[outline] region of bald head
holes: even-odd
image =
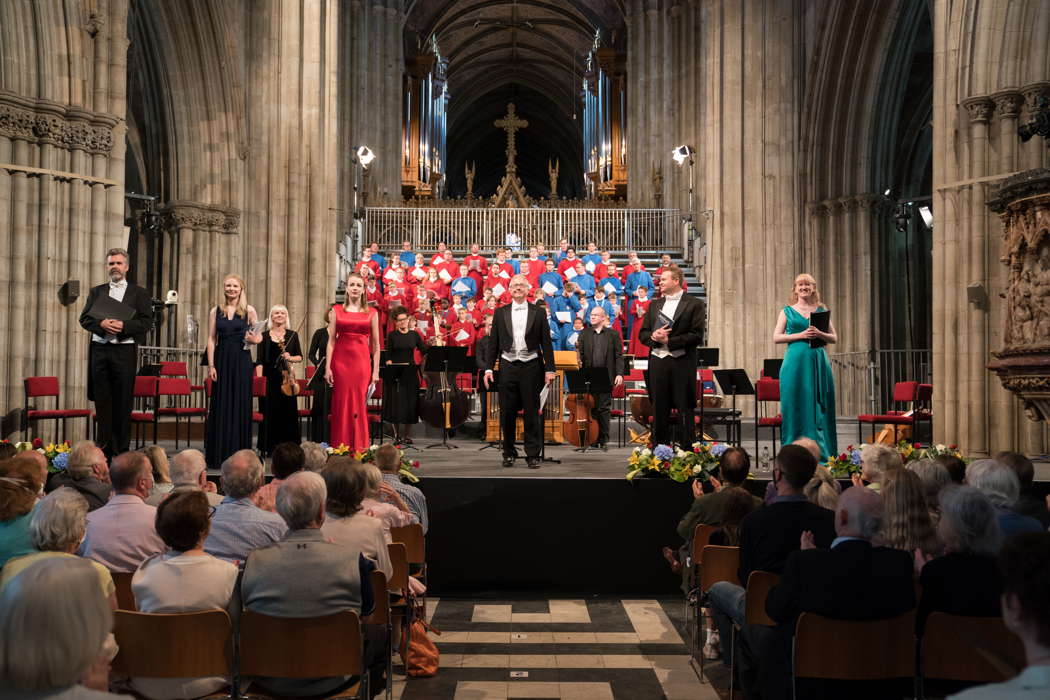
[[[821,460],[821,451],[817,442],[810,438],[806,437],[802,437],[797,439],[791,444],[803,447],[809,451],[819,463]]]
[[[836,534],[840,537],[855,537],[870,540],[880,528],[883,514],[883,503],[881,497],[871,489],[855,486],[847,489],[840,495],[835,516]]]
[[[261,488],[263,484],[263,466],[257,455],[252,450],[244,449],[236,452],[225,460],[221,466],[222,482],[225,493],[232,498],[241,499],[249,497]]]

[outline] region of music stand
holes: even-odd
[[[736,412],[736,399],[737,395],[755,395],[755,390],[744,369],[733,369],[719,370],[715,369],[714,372],[715,377],[723,392],[731,394],[733,398],[733,411]]]
[[[451,373],[455,374],[462,373],[473,373],[475,365],[472,359],[467,357],[467,347],[433,346],[427,350],[424,370],[429,373]],[[442,426],[442,443],[429,445],[425,449],[440,447],[447,449],[458,449],[458,445],[450,445],[447,441],[449,429]]]
[[[386,353],[384,350],[381,354],[380,376],[384,383],[385,387],[393,386],[398,387],[402,379],[410,372],[416,371],[416,365],[408,363],[394,364],[385,365],[385,357]],[[395,444],[401,443],[401,437],[397,432],[397,424],[392,422],[394,439]],[[403,448],[418,450],[415,446],[407,444],[403,444]],[[388,393],[384,391],[383,403],[386,404]]]
[[[720,352],[719,348],[704,347],[697,349],[697,367],[701,374],[701,388],[699,400],[700,408],[700,437],[699,442],[707,442],[707,435],[705,431],[705,421],[704,384],[701,370],[718,366],[720,359]]]
[[[588,395],[606,393],[611,393],[612,387],[608,377],[608,369],[604,367],[593,367],[584,369],[565,372],[565,377],[568,383],[570,393],[578,395],[584,394]],[[586,453],[588,447],[585,438],[586,428],[579,430],[581,446],[573,450]]]
[[[775,359],[763,359],[763,376],[767,378],[775,379],[779,380],[779,377],[783,361],[782,359],[777,358]]]

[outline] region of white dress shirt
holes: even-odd
[[[674,319],[677,308],[682,298],[684,292],[681,291],[673,295],[668,295],[664,297],[665,301],[660,312],[669,318]],[[669,350],[666,344],[663,344],[653,347],[650,354],[658,358],[675,357],[680,357],[686,353],[682,348],[674,351]]]
[[[530,361],[538,357],[538,353],[534,351],[528,351],[525,337],[528,320],[529,303],[511,303],[511,314],[513,337],[513,343],[511,351],[502,353],[501,357],[508,362],[519,361]]]
[[[135,339],[130,336],[119,341],[116,334],[108,333],[104,337],[97,334],[92,334],[92,341],[97,343],[110,344],[133,344]],[[128,284],[126,279],[119,282],[109,282],[109,296],[118,301],[122,302],[126,292]]]

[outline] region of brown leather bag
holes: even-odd
[[[440,636],[440,631],[436,630],[423,619],[423,614],[419,614],[412,622],[402,655],[407,676],[414,677],[430,677],[435,675],[439,668],[440,652],[432,640],[428,637],[427,632],[432,631]]]

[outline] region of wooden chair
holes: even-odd
[[[739,585],[738,575],[739,563],[739,547],[733,547],[706,545],[701,551],[700,583],[699,587],[700,591],[697,604],[697,616],[698,638],[702,636],[703,624],[703,610],[706,605],[707,593],[714,584],[721,581],[725,581]],[[703,677],[705,659],[701,646],[699,654],[701,677]]]
[[[278,618],[247,610],[242,613],[239,626],[239,676],[264,676],[286,678],[306,678],[352,676],[350,680],[324,697],[353,697],[368,698],[367,677],[363,662],[363,643],[359,615],[351,611],[344,611],[326,616],[310,618]],[[265,697],[282,697],[270,694],[263,688],[253,683],[250,694]]]
[[[748,578],[748,584],[745,590],[745,624],[775,627],[777,623],[765,613],[765,603],[769,593],[779,582],[780,575],[765,571],[752,571]],[[734,623],[732,630],[733,637],[730,641],[730,698],[732,698],[735,685],[735,636],[737,632],[737,627]]]
[[[421,524],[417,523],[402,527],[392,527],[390,530],[392,541],[405,544],[407,560],[409,567],[409,573],[424,582],[426,581],[425,540]]]
[[[945,680],[967,682],[977,684],[1002,682],[1016,675],[1026,664],[1024,648],[1020,640],[1007,629],[1001,618],[959,616],[936,612],[927,617],[920,645],[920,680],[923,698],[927,680]]]
[[[797,621],[792,653],[793,676],[792,681],[793,696],[797,697],[797,679],[802,678],[860,681],[870,681],[903,678],[914,678],[916,674],[914,634],[915,628],[915,610],[894,618],[868,621],[835,620],[812,613],[803,613]]]
[[[131,583],[133,576],[133,572],[123,572],[109,571],[114,583],[116,596],[119,610],[130,611],[137,611],[137,605],[132,590]]]
[[[153,614],[122,610],[117,610],[114,615],[114,634],[120,650],[112,665],[113,674],[129,677],[170,678],[231,677],[233,672],[233,636],[230,618],[224,610],[215,610],[170,614]],[[226,692],[217,692],[204,697],[217,698],[230,696],[228,687]]]
[[[392,618],[397,619],[402,631],[402,644],[407,640],[409,631],[414,618],[415,601],[410,591],[408,580],[409,576],[409,569],[406,545],[400,542],[394,542],[388,545],[388,551],[392,566],[392,574],[388,583],[389,590],[397,597],[390,605]]]
[[[711,535],[718,527],[710,525],[699,524],[694,527],[690,557],[691,564],[687,574],[687,594],[685,599],[686,605],[685,613],[689,628],[690,642],[690,648],[696,655],[703,650],[700,641],[702,637],[702,630],[700,626],[702,612],[699,595],[693,596],[692,592],[697,587],[699,567],[702,561],[703,550],[707,545]],[[695,611],[690,611],[689,607],[695,607]]]
[[[370,575],[370,581],[374,604],[374,610],[363,622],[370,624],[383,625],[387,631],[388,642],[384,661],[386,670],[387,684],[386,693],[388,700],[392,700],[393,688],[393,629],[389,593],[389,588],[386,575],[381,570],[373,570]]]

